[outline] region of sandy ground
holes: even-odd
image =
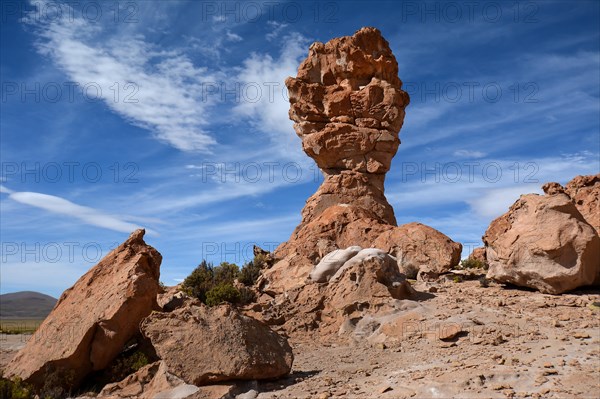
[[[31,336],[31,334],[0,334],[0,370],[4,368],[5,366],[16,353],[20,349],[25,345],[27,341]]]
[[[593,304],[600,302],[600,290],[588,290],[557,296],[516,289],[508,289],[495,285],[485,288],[477,281],[454,282],[448,281],[443,283],[419,283],[415,287],[422,291],[435,291],[430,299],[411,303],[402,319],[405,323],[387,332],[395,337],[384,345],[373,340],[356,340],[340,337],[322,342],[299,336],[291,338],[295,356],[293,373],[287,379],[248,385],[253,389],[242,397],[251,398],[453,398],[600,398],[600,309]],[[5,335],[0,337],[0,368],[26,342],[27,336]],[[461,331],[452,339],[440,340],[451,330]]]
[[[440,283],[420,283],[415,286],[419,291],[432,290],[435,297],[418,303],[410,312],[413,318],[401,327],[402,331],[390,332],[401,338],[390,347],[376,343],[350,343],[346,340],[316,344],[309,341],[292,339],[295,354],[294,373],[284,384],[258,384],[259,398],[325,398],[329,397],[366,398],[600,398],[600,309],[592,304],[600,302],[600,290],[589,290],[558,296],[552,296],[524,290],[503,288],[497,284],[483,289],[478,281]],[[462,331],[453,339],[442,341],[440,337],[457,327]]]

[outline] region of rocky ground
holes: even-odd
[[[448,279],[440,283],[419,282],[413,285],[420,291],[434,291],[430,299],[410,303],[407,312],[412,316],[393,334],[401,339],[387,345],[367,340],[354,343],[345,338],[323,340],[300,334],[290,340],[294,350],[295,359],[292,375],[282,380],[247,384],[245,397],[272,398],[325,398],[329,397],[372,398],[502,398],[506,397],[571,398],[598,398],[600,389],[600,290],[582,290],[559,296],[555,296],[517,289],[507,289],[495,284],[485,288],[476,280],[459,282]],[[6,335],[1,337],[0,359],[3,366],[25,342],[24,336]],[[455,335],[443,341],[439,338]]]

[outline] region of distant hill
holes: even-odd
[[[26,291],[11,293],[0,295],[0,319],[43,319],[50,313],[57,301],[57,299],[47,295],[38,292]]]

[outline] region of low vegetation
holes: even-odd
[[[5,399],[31,399],[35,396],[32,388],[26,384],[22,382],[22,380],[18,378],[12,380],[5,378],[0,374],[0,398]]]
[[[150,363],[148,356],[140,350],[136,350],[131,353],[119,356],[108,369],[107,373],[111,376],[112,382],[121,380],[137,371]]]
[[[39,319],[2,319],[0,322],[0,334],[31,334],[37,330],[37,329],[43,321]]]
[[[241,269],[234,263],[223,262],[217,266],[203,260],[182,283],[182,290],[189,295],[198,299],[209,306],[214,306],[224,302],[235,304],[245,304],[250,303],[256,300],[254,292],[251,288],[256,282],[260,275],[263,269],[267,267],[268,260],[265,255],[259,254],[251,261],[243,265]]]
[[[465,259],[460,262],[460,268],[463,269],[480,269],[487,270],[488,268],[488,264],[478,259],[475,259],[470,257],[466,259]]]

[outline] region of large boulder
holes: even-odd
[[[9,377],[18,377],[40,388],[50,379],[65,389],[73,389],[91,372],[104,369],[123,349],[125,344],[138,333],[140,321],[157,308],[156,298],[159,291],[159,281],[161,254],[143,241],[144,230],[137,230],[122,244],[112,251],[62,294],[54,309],[44,321],[25,346],[6,367],[5,374]]]
[[[332,309],[339,309],[347,312],[348,307],[354,309],[357,304],[367,304],[370,310],[386,304],[392,299],[408,299],[415,293],[403,274],[399,272],[395,258],[378,248],[368,248],[362,250],[346,262],[332,277],[327,288],[329,292],[327,296],[328,302]]]
[[[453,241],[448,237],[437,230],[423,224],[414,222],[390,229],[379,235],[372,245],[382,249],[396,257],[400,271],[410,278],[416,278],[418,271],[440,274],[447,272],[456,266],[460,261],[462,249],[462,244]]]
[[[277,378],[288,374],[291,370],[293,359],[292,351],[286,339],[273,331],[267,326],[256,320],[240,313],[230,305],[222,305],[212,308],[202,305],[198,306],[192,305],[177,309],[169,313],[155,312],[144,320],[141,327],[143,333],[151,342],[158,356],[167,365],[168,372],[182,379],[185,383],[195,385],[204,385],[215,382],[241,379],[248,380]]]
[[[294,288],[270,303],[263,312],[263,318],[276,324],[282,324],[286,331],[292,334],[298,332],[303,334],[308,330],[317,330],[324,336],[337,333],[341,326],[348,321],[391,309],[395,300],[414,299],[416,293],[407,281],[404,275],[399,272],[395,259],[384,251],[376,248],[365,248],[349,259],[324,283],[310,282],[303,286]]]
[[[330,207],[313,220],[309,221],[302,229],[296,229],[289,241],[280,245],[276,252],[276,256],[281,259],[270,268],[264,271],[261,280],[264,290],[280,293],[302,285],[315,265],[327,254],[336,249],[358,246],[365,248],[371,247],[374,240],[380,234],[393,226],[388,225],[379,217],[367,209],[350,205],[338,204]]]
[[[470,260],[472,260],[480,263],[483,267],[487,269],[488,265],[487,263],[486,252],[486,248],[484,247],[477,247],[472,251],[468,258]]]
[[[557,192],[555,194],[542,196],[535,194],[524,195],[512,205],[508,212],[493,221],[487,230],[483,238],[486,248],[486,255],[489,266],[487,277],[498,281],[536,289],[544,293],[559,294],[583,286],[592,284],[600,273],[600,239],[593,228],[588,224],[568,195]]]

